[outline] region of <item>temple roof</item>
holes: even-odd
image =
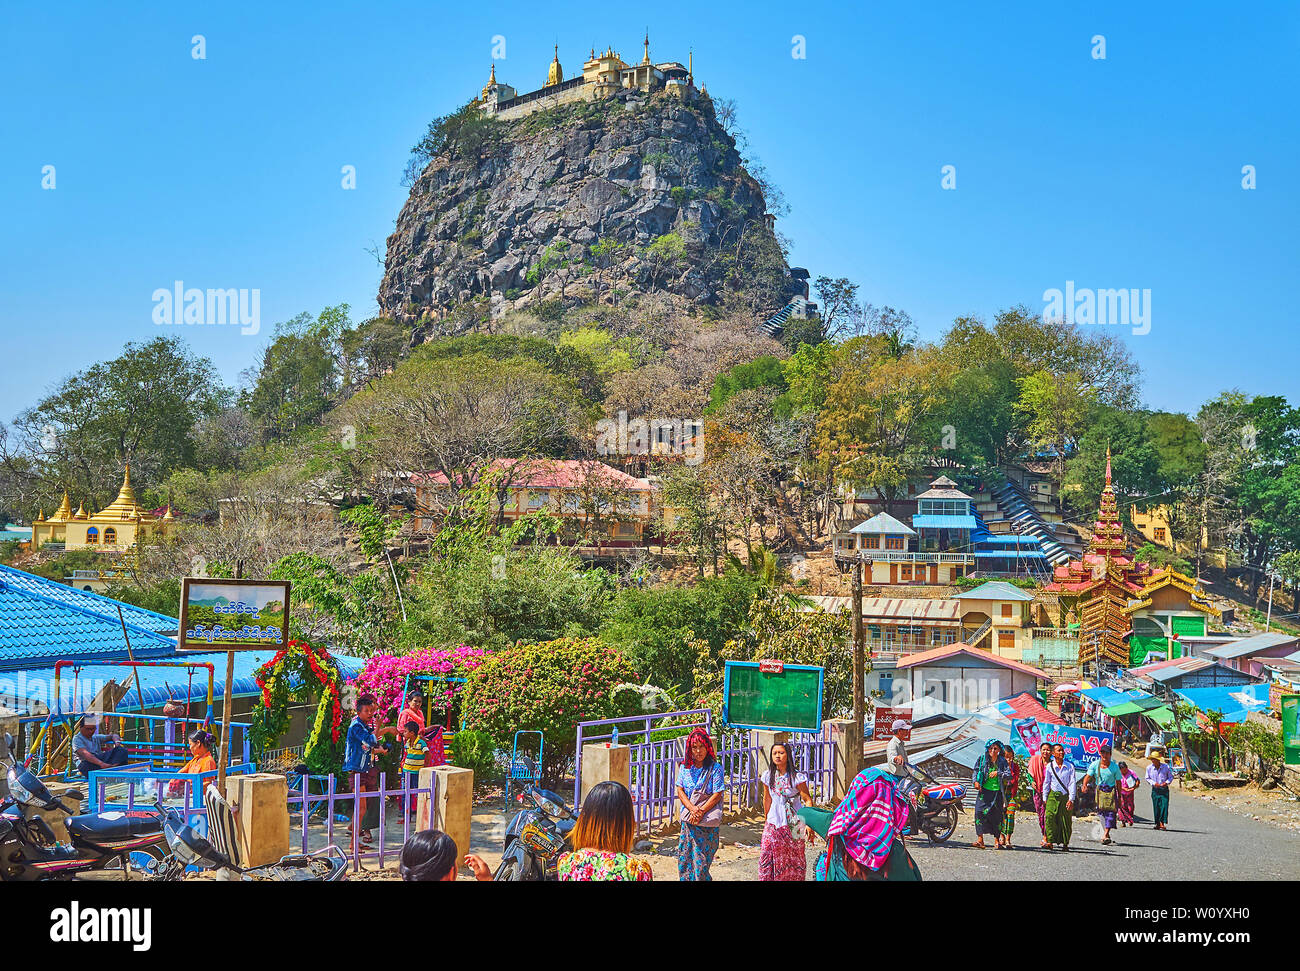
[[[125,467],[123,483],[116,499],[92,518],[96,520],[112,519],[117,520],[132,520],[138,518],[151,518],[141,507],[136,499],[130,480],[130,466],[128,462]]]

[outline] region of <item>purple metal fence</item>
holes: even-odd
[[[639,831],[672,823],[677,817],[676,776],[685,754],[685,736],[692,727],[702,726],[711,731],[711,713],[705,709],[693,710],[581,723],[578,727],[578,748],[574,803],[577,809],[581,782],[581,753],[583,743],[613,739],[616,727],[618,743],[630,745],[630,778]],[[740,813],[762,805],[762,792],[758,772],[761,751],[752,732],[722,728],[715,736],[717,758],[723,769],[726,788],[722,806],[725,813]],[[791,735],[790,743],[795,763],[810,779],[809,792],[818,803],[832,797],[834,782],[834,745],[825,733],[800,733]],[[672,730],[674,738],[654,738]]]
[[[429,788],[413,784],[409,775],[402,772],[399,787],[388,788],[387,773],[380,773],[377,791],[359,792],[359,773],[341,777],[333,775],[301,777],[302,790],[291,789],[288,797],[291,831],[296,827],[300,853],[319,851],[329,845],[338,845],[350,859],[355,873],[363,863],[375,862],[381,867],[396,862],[402,846],[417,828],[416,801],[420,795],[427,795],[432,805],[436,791],[436,775]],[[377,804],[376,840],[369,848],[362,842],[360,826],[352,827],[349,820],[362,820]],[[309,792],[313,782],[325,789],[321,792]],[[350,783],[350,791],[341,791],[340,782]]]

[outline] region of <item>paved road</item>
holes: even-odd
[[[1116,843],[1103,847],[1095,834],[1096,816],[1075,818],[1070,853],[1041,851],[1036,814],[1022,812],[1017,818],[1016,847],[1010,851],[973,849],[973,819],[969,810],[961,816],[956,834],[945,844],[935,845],[924,839],[907,841],[926,881],[967,880],[1097,879],[1147,881],[1212,880],[1300,880],[1300,832],[1232,813],[1191,794],[1172,788],[1169,831],[1155,831],[1150,824],[1150,799],[1145,785],[1137,795],[1138,825],[1113,832]],[[724,840],[711,871],[718,881],[756,881],[761,820],[756,819],[724,828]],[[506,817],[498,810],[475,813],[472,838],[473,850],[483,855],[494,868],[498,862]],[[656,880],[676,880],[675,835],[654,840],[670,854],[640,853],[653,862]],[[808,853],[809,874],[821,844]]]
[[[949,843],[935,846],[925,839],[909,844],[926,880],[971,880],[1030,879],[1057,876],[1072,880],[1102,879],[1125,880],[1294,880],[1300,877],[1300,834],[1225,810],[1172,788],[1169,831],[1155,831],[1150,824],[1150,800],[1145,786],[1137,794],[1138,825],[1113,831],[1114,844],[1103,847],[1095,833],[1096,817],[1075,818],[1070,853],[1047,852],[1038,848],[1040,835],[1035,814],[1017,814],[1016,848],[1010,851],[978,850],[970,846],[974,836],[969,812]]]

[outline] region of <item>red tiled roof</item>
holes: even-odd
[[[528,488],[576,488],[588,483],[608,488],[617,488],[632,491],[652,491],[652,486],[648,481],[631,476],[604,463],[562,459],[495,459],[490,464],[490,468],[512,471],[519,465],[519,473],[512,477],[512,485]],[[414,481],[444,486],[449,481],[442,472],[422,472],[411,477]]]
[[[1043,680],[1051,680],[1051,676],[1035,667],[997,655],[989,650],[974,648],[962,642],[958,642],[903,656],[897,661],[896,668],[902,669],[942,660],[959,655],[964,655],[992,662],[996,666],[1003,667],[1029,674]]]
[[[1011,707],[1020,718],[1032,718],[1044,723],[1055,723],[1057,716],[1051,712],[1029,693],[1027,692],[1005,700],[1005,703]]]

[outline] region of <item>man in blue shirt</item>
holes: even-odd
[[[93,770],[125,765],[129,760],[129,752],[120,744],[121,738],[114,734],[97,734],[98,721],[96,717],[88,715],[83,719],[78,732],[72,739],[72,746],[78,769],[81,775],[86,776]]]
[[[344,791],[350,791],[349,787],[353,779],[357,780],[357,792],[375,792],[378,787],[378,772],[373,766],[373,756],[377,750],[381,754],[387,751],[387,746],[378,743],[372,727],[377,703],[374,697],[368,694],[358,697],[356,715],[350,724],[346,736],[344,761],[342,767],[344,775]],[[363,799],[365,805],[360,826],[360,843],[372,843],[371,831],[378,816],[377,798]],[[353,836],[353,828],[350,824],[346,833],[350,841]],[[394,731],[391,727],[380,730],[381,734]]]

